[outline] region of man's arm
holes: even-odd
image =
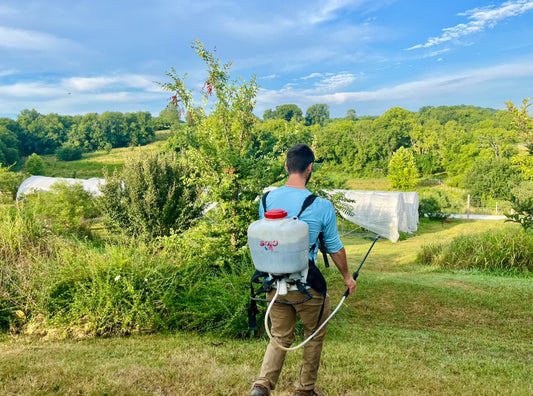
[[[344,279],[345,284],[349,290],[349,294],[352,294],[355,290],[356,286],[356,282],[350,273],[348,267],[346,253],[344,247],[338,251],[334,253],[330,253],[330,255],[339,271],[340,271]]]

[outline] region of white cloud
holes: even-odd
[[[405,99],[406,97],[425,96],[448,93],[460,93],[490,81],[500,81],[506,79],[516,79],[533,76],[533,63],[529,62],[509,64],[471,70],[460,73],[440,76],[406,83],[371,91],[349,92],[339,92],[332,94],[314,96],[313,99],[329,103],[343,103],[350,101],[387,100],[395,99],[399,101]]]
[[[274,79],[278,77],[278,76],[279,75],[273,74],[269,75],[260,77],[261,80],[269,80]]]
[[[523,14],[533,9],[533,0],[513,0],[503,3],[499,8],[490,7],[473,9],[460,14],[462,16],[467,16],[472,22],[459,24],[453,27],[443,29],[442,36],[430,38],[426,43],[413,46],[406,50],[410,50],[430,47],[468,35],[484,31],[485,29],[494,27],[499,21]]]
[[[323,77],[324,75],[321,73],[312,73],[309,75],[305,76],[300,79],[304,80],[308,80],[307,79]]]
[[[450,49],[448,48],[445,49],[437,51],[434,51],[424,56],[423,57],[423,58],[434,57],[450,51]]]
[[[37,82],[32,82],[30,83],[17,83],[9,85],[0,86],[0,94],[4,99],[15,98],[26,98],[36,100],[58,96],[66,93],[62,87],[58,85],[49,84]]]
[[[329,92],[338,90],[350,85],[356,80],[356,75],[349,73],[339,73],[341,74],[333,75],[323,79],[315,84],[319,91],[324,92]]]
[[[56,112],[63,114],[78,114],[96,111],[100,112],[108,110],[119,111],[128,111],[147,110],[146,103],[150,101],[155,102],[161,101],[161,107],[164,107],[165,97],[169,95],[155,84],[150,76],[129,74],[119,76],[77,77],[66,78],[52,82],[20,82],[12,84],[0,85],[0,108],[3,114],[15,114],[26,108],[34,108],[43,113]]]
[[[333,19],[337,11],[344,8],[354,2],[349,0],[328,0],[319,3],[320,7],[313,11],[312,9],[308,16],[308,22],[312,24],[319,23],[329,20]],[[356,3],[361,3],[361,1],[357,1]]]
[[[162,91],[154,82],[156,78],[147,75],[125,74],[126,75],[114,76],[82,77],[73,77],[64,80],[62,84],[66,86],[67,88],[79,91],[95,91],[117,87],[142,89],[148,91]]]
[[[71,44],[69,40],[63,39],[47,33],[12,28],[0,26],[0,48],[27,50],[44,51],[58,49],[63,47],[67,44]]]
[[[290,87],[279,90],[260,90],[257,100],[258,109],[265,109],[281,103],[295,103],[303,107],[316,103],[327,103],[331,105],[340,105],[348,103],[373,102],[388,103],[395,102],[399,104],[405,102],[407,98],[415,98],[422,102],[440,95],[455,94],[461,96],[466,92],[473,91],[481,87],[487,87],[489,83],[523,79],[533,77],[533,62],[525,61],[525,62],[501,65],[464,71],[462,72],[423,79],[395,85],[375,90],[359,91],[351,91],[328,93],[322,93],[320,89],[314,90],[298,90]],[[503,98],[502,103],[507,99]]]

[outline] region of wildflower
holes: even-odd
[[[119,281],[121,279],[121,275],[117,275],[114,280],[117,281]]]
[[[27,319],[26,318],[26,317],[25,313],[21,310],[16,310],[15,312],[16,316],[23,320]]]

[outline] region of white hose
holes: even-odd
[[[265,316],[265,329],[271,341],[279,348],[286,351],[290,351],[298,349],[303,346],[313,338],[327,323],[337,312],[340,308],[347,296],[343,296],[343,297],[335,309],[325,321],[304,341],[300,344],[294,347],[289,347],[289,348],[279,345],[275,339],[272,336],[268,327],[268,320],[270,313],[272,307],[276,300],[278,296],[279,290],[279,279],[278,282],[278,286],[276,290],[275,294],[272,300],[268,306]]]

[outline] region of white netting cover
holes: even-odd
[[[77,183],[83,185],[84,190],[95,196],[101,195],[100,186],[101,185],[105,184],[105,179],[93,178],[87,179],[62,178],[39,176],[32,176],[23,181],[17,192],[17,200],[22,195],[30,194],[30,193],[38,191],[49,191],[53,185],[59,182],[63,182],[71,185]]]
[[[331,195],[342,193],[345,197],[355,202],[345,202],[351,209],[351,214],[341,213],[345,219],[357,225],[375,233],[394,242],[399,241],[399,232],[411,233],[417,230],[419,220],[418,213],[419,200],[417,192],[374,191],[352,190],[331,190],[326,192]],[[263,192],[270,191],[278,187],[266,187]]]
[[[342,193],[347,198],[356,202],[347,203],[351,208],[352,214],[341,213],[344,218],[354,223],[394,242],[398,241],[399,237],[399,231],[410,233],[417,230],[418,218],[418,192],[397,192],[375,191],[345,190],[334,190],[329,193]]]

